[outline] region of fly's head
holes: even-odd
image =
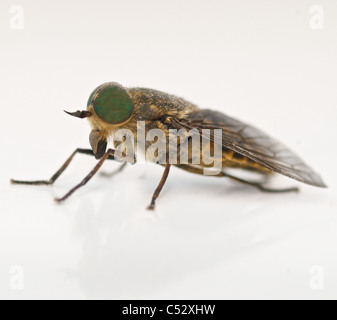
[[[72,113],[66,112],[71,115],[80,118],[88,118],[92,129],[89,137],[89,141],[96,159],[101,159],[104,155],[106,151],[108,138],[112,133],[116,129],[130,120],[134,112],[134,105],[129,94],[126,89],[117,83],[109,82],[97,87],[92,93],[89,98],[86,111],[79,111]]]

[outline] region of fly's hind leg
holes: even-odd
[[[227,177],[235,181],[248,185],[255,187],[261,191],[271,193],[278,193],[295,192],[299,192],[299,188],[295,187],[280,189],[267,188],[260,183],[249,181],[230,175],[226,173],[222,172],[224,174],[221,176]]]
[[[227,177],[235,181],[248,185],[258,188],[261,191],[271,193],[276,193],[295,192],[299,192],[299,189],[296,187],[280,189],[276,189],[268,188],[262,185],[262,183],[254,182],[245,180],[231,175],[224,172],[219,173],[213,176],[216,177]],[[200,167],[196,167],[189,165],[175,165],[179,168],[189,172],[201,175],[203,175],[203,169]]]
[[[11,179],[10,182],[13,184],[35,185],[52,185],[66,169],[69,165],[77,153],[89,155],[94,156],[93,150],[89,149],[83,149],[77,148],[71,155],[57,172],[48,180],[25,181]],[[114,157],[110,155],[108,159],[114,160]]]

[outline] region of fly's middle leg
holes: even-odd
[[[116,170],[108,173],[109,172],[101,172],[100,174],[101,176],[109,178],[114,176],[124,170],[124,169],[127,165],[127,162],[125,162],[119,166]]]
[[[154,210],[155,208],[155,203],[160,194],[161,191],[168,177],[171,165],[172,164],[167,163],[162,177],[159,184],[156,189],[154,193],[150,204],[147,208],[149,210]]]

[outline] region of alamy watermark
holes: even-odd
[[[9,271],[10,275],[9,285],[12,290],[23,290],[24,288],[24,270],[22,266],[18,265],[13,265],[10,269]]]
[[[322,6],[318,5],[314,5],[310,7],[309,11],[310,15],[310,19],[309,24],[310,24],[310,28],[314,30],[320,30],[324,29],[324,10]]]
[[[137,121],[137,132],[136,136],[130,129],[119,129],[114,132],[113,139],[115,143],[115,156],[116,160],[129,162],[130,163],[135,163],[136,153],[140,152],[145,156],[145,160],[160,164],[177,164],[202,165],[204,175],[216,175],[220,173],[222,169],[222,129],[205,129],[199,130],[194,128],[189,130],[183,129],[171,129],[167,131],[156,128],[145,131],[145,121]]]
[[[24,10],[22,6],[20,5],[14,5],[9,8],[10,17],[9,24],[11,29],[16,30],[20,30],[24,29]]]
[[[318,265],[312,265],[310,269],[310,276],[311,274],[310,281],[310,288],[313,290],[323,290],[324,288],[324,269],[322,266]]]

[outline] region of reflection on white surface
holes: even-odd
[[[306,1],[256,2],[210,1],[170,1],[165,4],[155,1],[127,1],[116,4],[102,0],[99,5],[80,1],[47,3],[35,0],[23,5],[24,29],[11,29],[9,11],[12,1],[5,0],[0,3],[1,21],[9,21],[0,31],[2,44],[0,64],[1,104],[0,130],[1,144],[0,171],[0,298],[18,299],[131,298],[161,299],[198,298],[335,298],[337,289],[337,218],[335,144],[337,113],[336,86],[337,64],[335,1],[324,2],[324,29],[310,28],[310,7]],[[88,147],[89,126],[86,121],[72,118],[61,112],[65,108],[72,110],[83,109],[92,90],[105,81],[116,81],[126,86],[145,86],[179,95],[203,107],[219,110],[261,128],[294,149],[323,176],[330,188],[325,190],[309,187],[288,179],[275,177],[274,186],[300,186],[302,193],[271,195],[222,179],[197,176],[173,169],[153,213],[145,210],[164,169],[153,165],[135,165],[109,180],[98,176],[61,206],[55,204],[53,198],[62,195],[82,179],[96,163],[95,159],[79,155],[53,187],[10,186],[9,178],[30,179],[49,178],[76,147]],[[118,164],[106,163],[104,169],[113,170]]]
[[[154,213],[144,209],[160,176],[161,168],[150,166],[144,177],[137,175],[135,166],[108,181],[104,178],[98,178],[87,188],[62,205],[53,204],[51,191],[46,192],[46,188],[12,187],[6,189],[10,197],[0,199],[3,206],[9,209],[1,214],[1,242],[2,264],[1,277],[3,284],[10,281],[6,269],[13,264],[20,264],[24,272],[24,289],[20,291],[2,285],[2,295],[12,298],[116,298],[268,298],[303,297],[307,298],[328,297],[333,295],[337,284],[334,271],[336,247],[336,218],[331,204],[324,204],[328,199],[326,192],[313,192],[311,187],[305,188],[301,194],[274,195],[264,194],[251,188],[230,183],[222,179],[198,177],[174,170]],[[326,276],[325,290],[312,290],[311,267],[321,265]],[[58,187],[58,194],[65,191]]]

